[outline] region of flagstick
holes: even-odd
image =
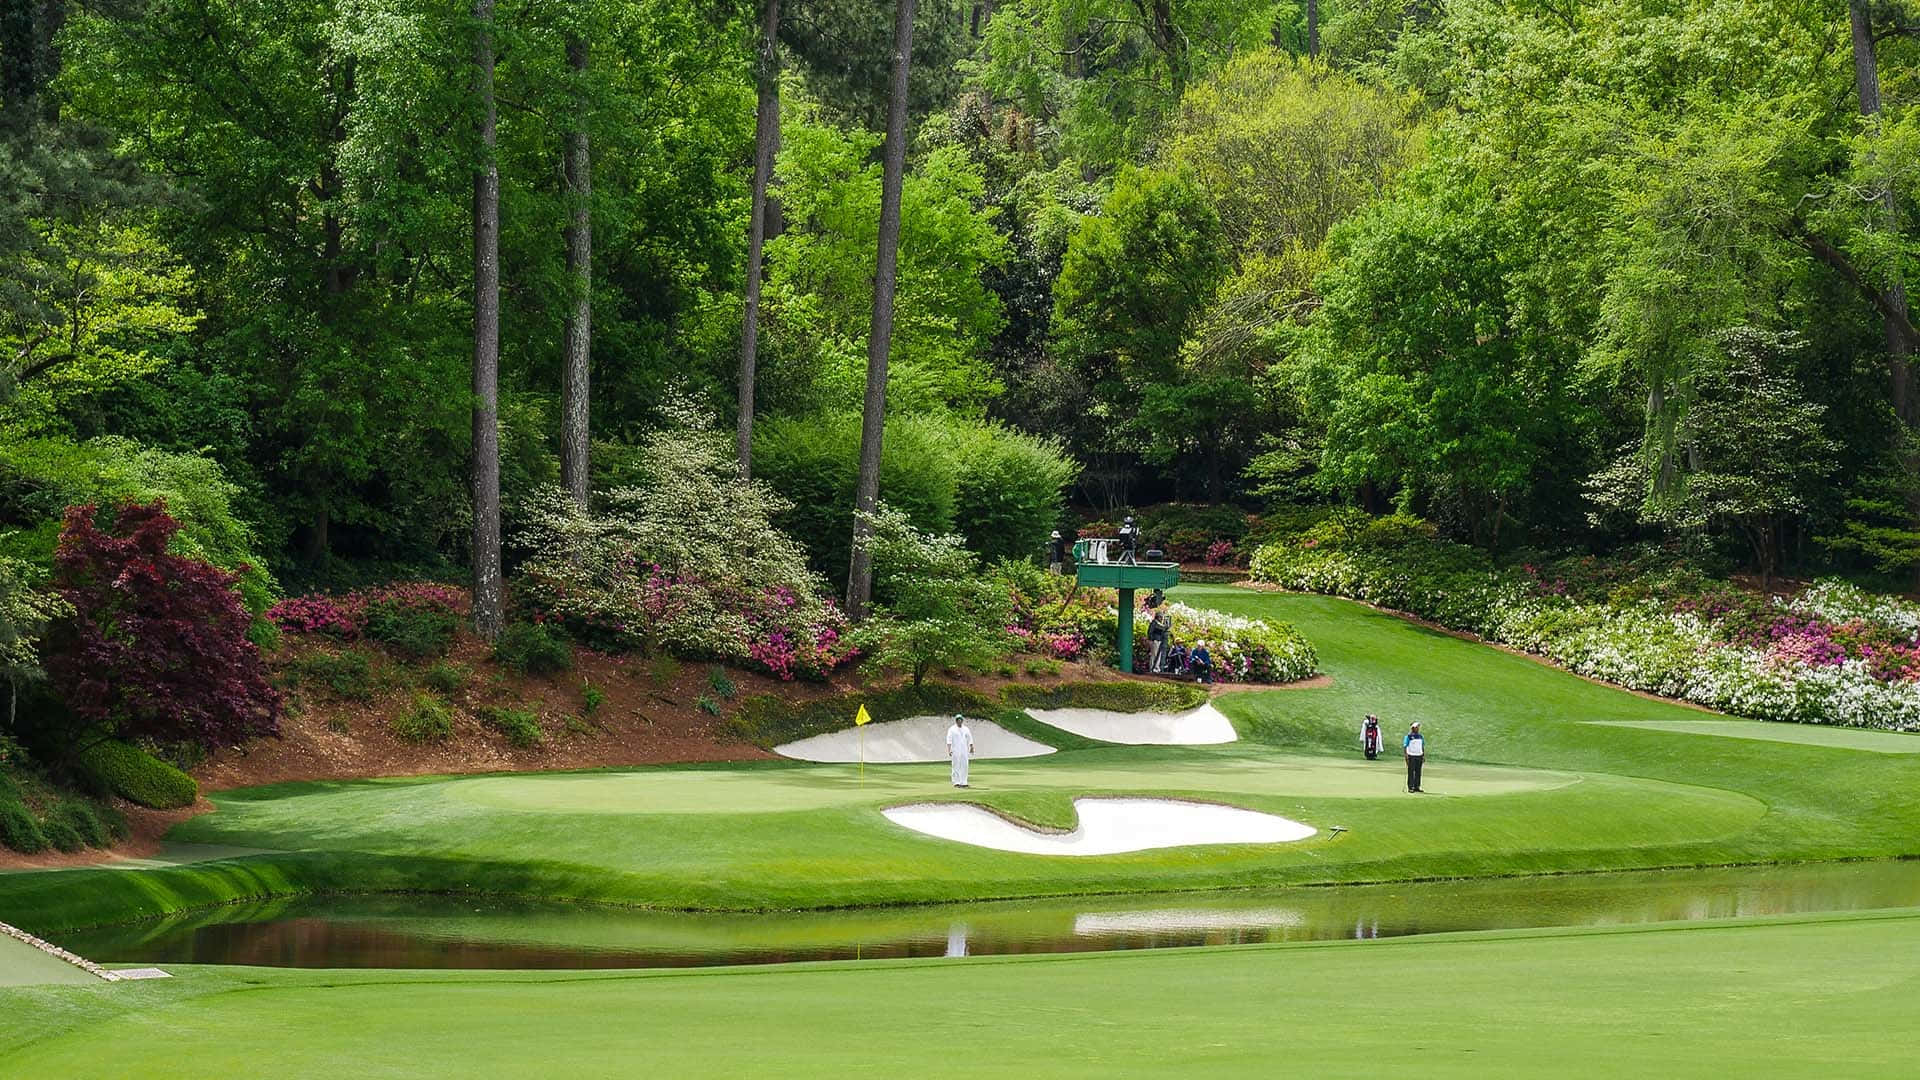
[[[864,725],[858,729],[860,762],[859,771],[859,778],[861,786],[864,786]]]

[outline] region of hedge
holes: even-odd
[[[131,744],[117,740],[106,740],[80,753],[79,764],[100,786],[137,804],[157,809],[174,809],[192,805],[198,797],[197,783],[187,774]]]

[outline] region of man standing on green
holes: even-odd
[[[1426,751],[1420,723],[1416,721],[1411,724],[1410,729],[1403,742],[1403,749],[1407,770],[1407,790],[1411,793],[1421,793],[1421,777]]]

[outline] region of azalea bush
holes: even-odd
[[[1873,595],[1843,582],[1820,582],[1793,598],[1763,596],[1711,580],[1669,558],[1635,557],[1617,562],[1581,557],[1544,567],[1529,564],[1501,567],[1481,552],[1438,540],[1414,518],[1337,515],[1263,546],[1251,561],[1255,580],[1303,591],[1344,596],[1427,618],[1555,661],[1582,675],[1752,718],[1920,731],[1920,605]]]
[[[1290,624],[1199,609],[1175,601],[1166,608],[1172,619],[1172,639],[1190,650],[1205,645],[1212,660],[1214,679],[1224,681],[1266,683],[1287,683],[1309,678],[1317,672],[1317,656],[1311,644]],[[1144,650],[1136,648],[1136,665],[1144,669]]]
[[[470,613],[470,600],[466,590],[455,586],[432,583],[404,583],[334,595],[316,593],[282,600],[267,610],[267,615],[281,630],[292,633],[324,635],[348,642],[368,635],[379,641],[401,636],[409,623],[435,627],[434,636],[445,636],[451,644],[450,626],[456,625]]]
[[[724,661],[757,668],[783,679],[822,678],[856,654],[845,618],[825,595],[825,581],[808,569],[805,551],[772,523],[788,504],[760,482],[740,480],[719,436],[695,413],[674,405],[668,426],[650,438],[635,465],[634,484],[602,493],[593,512],[582,511],[558,487],[537,491],[526,500],[515,544],[529,553],[513,583],[513,600],[532,621],[556,624],[590,647]]]
[[[1118,597],[1114,590],[1075,589],[1073,577],[1050,573],[1028,561],[1005,560],[994,567],[991,576],[995,586],[1006,593],[1009,605],[1006,628],[1020,650],[1059,660],[1078,660],[1093,652],[1110,652],[1115,645],[1116,627],[1113,609]]]

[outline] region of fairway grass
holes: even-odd
[[[1867,730],[1836,727],[1728,719],[1720,720],[1610,721],[1614,726],[1629,727],[1678,733],[1781,742],[1848,750],[1893,754],[1920,754],[1920,734]]]
[[[876,962],[650,973],[374,972],[182,967],[165,983],[1,991],[0,1075],[112,1078],[342,1077],[886,1077],[1413,1076],[1908,1077],[1920,1019],[1899,1005],[1920,990],[1920,911],[1873,915],[1577,932],[1506,932],[1395,940],[1058,956]]]
[[[250,898],[342,891],[483,892],[697,910],[768,910],[1920,855],[1920,754],[1858,753],[1835,746],[1871,733],[1714,721],[1693,710],[1600,686],[1519,656],[1444,634],[1338,599],[1203,586],[1182,590],[1202,606],[1292,621],[1314,641],[1332,682],[1319,688],[1225,692],[1213,700],[1242,736],[1227,746],[1093,746],[1065,732],[1047,757],[977,763],[970,791],[951,789],[944,764],[872,766],[767,762],[742,765],[288,784],[214,794],[215,811],[177,826],[169,839],[266,853],[157,869],[0,875],[0,917],[41,933]],[[1046,828],[1072,829],[1078,796],[1155,796],[1212,802],[1277,815],[1319,830],[1299,843],[1190,847],[1076,858],[992,851],[910,832],[882,816],[889,806],[961,799]],[[1430,743],[1425,795],[1407,795],[1397,755],[1367,763],[1357,752],[1358,719],[1371,711],[1395,733],[1419,719]],[[1804,741],[1683,737],[1702,723],[1806,735]],[[1029,737],[1048,738],[1046,725],[1030,722]]]

